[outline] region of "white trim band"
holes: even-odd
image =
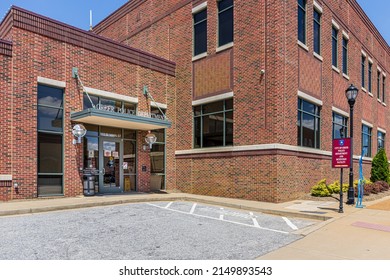
[[[138,98],[134,97],[125,96],[120,94],[115,93],[97,89],[92,88],[88,87],[84,87],[84,90],[89,94],[95,95],[97,96],[104,97],[117,100],[120,101],[125,101],[131,103],[138,103]]]
[[[332,111],[341,115],[349,118],[349,113],[346,112],[338,108],[332,106]]]
[[[233,92],[229,92],[227,93],[221,94],[214,96],[201,99],[193,101],[192,102],[192,106],[196,106],[208,103],[210,103],[218,101],[223,100],[234,97],[234,93]]]
[[[0,175],[0,181],[12,181],[12,175]]]
[[[369,57],[368,56],[368,60],[372,65],[373,63],[373,59]]]
[[[38,76],[37,81],[40,84],[52,86],[60,88],[66,88],[66,82],[42,77]]]
[[[365,51],[361,50],[362,55],[365,57],[367,57],[367,55]]]
[[[192,14],[198,13],[199,12],[207,8],[207,1],[193,8],[192,9]]]
[[[362,124],[363,124],[369,127],[373,128],[373,124],[370,123],[364,120],[362,120]]]
[[[332,18],[332,26],[339,30],[340,28],[339,24],[337,24]]]
[[[319,106],[322,106],[323,104],[324,103],[320,100],[305,93],[298,90],[298,97],[299,97],[306,100],[311,102]]]
[[[385,129],[383,129],[379,127],[377,129],[378,131],[383,133],[386,134],[387,134]]]
[[[349,40],[349,36],[343,29],[342,34],[342,35],[345,39]]]
[[[322,14],[323,12],[323,10],[321,6],[315,1],[313,1],[314,9],[315,9],[320,13]]]

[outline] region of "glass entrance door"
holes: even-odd
[[[99,164],[101,171],[99,175],[99,193],[114,193],[123,192],[123,172],[122,168],[123,156],[123,145],[121,139],[101,137],[99,139]]]

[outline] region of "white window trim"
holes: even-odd
[[[66,82],[52,79],[47,78],[38,76],[37,81],[40,84],[45,85],[52,86],[60,88],[66,88]]]
[[[6,175],[0,174],[0,181],[12,181],[12,175]]]
[[[348,34],[343,30],[342,31],[342,36],[349,41],[349,39],[350,39]]]
[[[386,134],[386,130],[379,127],[377,129],[378,131],[383,133]]]
[[[382,76],[386,77],[386,73],[384,72],[382,72]]]
[[[192,101],[192,106],[196,106],[205,104],[210,103],[227,99],[234,97],[234,93],[232,92],[227,92],[229,93],[225,93],[210,97],[204,98],[198,100]]]
[[[234,42],[229,42],[231,43],[228,43],[222,46],[216,48],[216,51],[217,53],[230,48],[234,46]]]
[[[206,2],[202,3],[197,6],[193,8],[192,9],[192,14],[195,14],[207,8],[207,0]]]
[[[366,58],[367,58],[367,55],[365,51],[361,50],[361,54]]]
[[[349,118],[349,113],[346,112],[338,108],[332,106],[332,111],[336,113],[345,117]]]
[[[377,65],[377,70],[380,72],[382,72],[382,69],[378,66]]]
[[[315,10],[320,13],[323,14],[323,10],[321,6],[315,1],[313,1],[313,5]]]
[[[192,61],[195,61],[201,59],[205,57],[207,57],[208,53],[207,55],[207,52],[206,52],[199,54],[193,57],[192,56]]]
[[[343,77],[348,80],[350,80],[350,79],[349,75],[348,75],[344,73],[343,72]]]
[[[372,60],[369,56],[368,59],[369,63],[373,64],[373,58]]]
[[[299,97],[314,104],[318,106],[323,106],[323,102],[320,100],[305,93],[298,90],[298,97]]]
[[[371,128],[373,128],[373,124],[370,123],[364,120],[360,121],[363,122],[361,123]]]
[[[297,41],[299,46],[303,48],[304,50],[309,51],[309,49],[307,45],[298,40]]]
[[[337,25],[337,22],[332,19],[332,26],[338,30],[340,30],[340,27],[338,23]]]
[[[340,73],[340,72],[339,68],[333,65],[332,64],[332,69],[337,72]]]
[[[313,52],[314,58],[315,56],[318,60],[323,61],[323,57],[315,52]]]
[[[84,87],[84,90],[89,94],[93,95],[110,99],[118,100],[119,101],[123,101],[136,104],[139,102],[137,97],[132,97],[126,96],[116,93],[106,91],[88,87]]]

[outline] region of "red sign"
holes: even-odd
[[[332,156],[332,168],[349,168],[350,166],[351,147],[350,142],[351,144],[350,138],[342,138],[340,139],[334,139],[333,141]]]

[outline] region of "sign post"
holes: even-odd
[[[350,138],[342,138],[338,139],[334,139],[333,141],[332,150],[332,168],[341,168],[340,175],[340,196],[339,213],[343,213],[343,168],[349,168],[350,166],[351,147],[351,143]]]

